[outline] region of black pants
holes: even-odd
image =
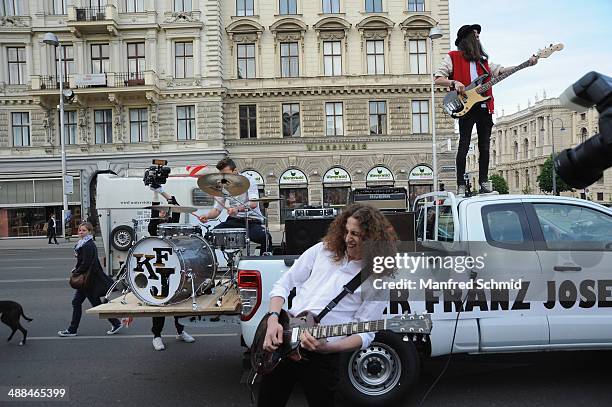
[[[155,338],[156,337],[160,337],[164,326],[165,321],[165,317],[153,317],[152,320],[153,324],[151,330]],[[175,326],[178,334],[182,333],[185,327],[178,322],[180,317],[174,317]]]
[[[51,243],[52,238],[57,245],[58,241],[57,243],[56,233],[55,230],[50,230],[48,236],[48,243],[51,244]]]
[[[282,361],[270,374],[262,376],[257,403],[258,407],[278,407],[285,406],[296,383],[301,383],[309,406],[324,407],[338,406],[337,395],[339,354],[321,354],[302,351],[308,361],[293,362],[288,360]]]
[[[272,249],[272,240],[270,235],[268,233],[267,240],[265,229],[260,222],[249,220],[249,239],[261,245],[261,253],[271,251]],[[246,228],[246,223],[244,219],[235,217],[228,217],[225,221],[216,226],[215,229],[242,228]]]
[[[465,185],[464,177],[466,164],[466,157],[469,149],[472,130],[475,123],[477,130],[478,138],[479,160],[479,182],[488,182],[489,152],[491,131],[493,124],[492,117],[487,108],[477,105],[472,108],[466,115],[459,119],[459,130],[460,134],[459,145],[456,159],[457,181],[457,185]]]

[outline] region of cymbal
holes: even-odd
[[[204,175],[198,178],[198,187],[203,191],[211,195],[221,197],[223,196],[223,188],[232,196],[236,196],[248,191],[250,184],[248,179],[244,176],[236,174],[213,173]]]
[[[253,199],[248,200],[251,202],[258,202],[267,203],[271,202],[280,201],[281,199],[282,198],[270,197],[259,197],[261,198]]]
[[[146,207],[145,208],[145,209],[149,209],[168,212],[183,213],[189,213],[194,212],[199,209],[198,208],[187,206],[183,206],[168,204],[164,205],[154,205]]]

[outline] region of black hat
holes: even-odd
[[[458,46],[459,42],[470,33],[474,31],[475,30],[480,34],[481,30],[481,26],[478,24],[475,24],[471,25],[464,25],[458,30],[457,34],[457,38],[454,45]]]

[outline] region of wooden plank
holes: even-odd
[[[123,302],[123,296],[117,298],[109,302],[87,310],[87,314],[98,315],[100,319],[112,318],[135,317],[176,316],[219,315],[234,315],[240,313],[240,299],[236,288],[230,289],[223,297],[221,301],[221,306],[217,306],[217,300],[221,297],[224,290],[222,287],[218,287],[215,294],[203,295],[196,297],[197,309],[193,310],[191,299],[178,304],[163,306],[154,306],[143,303],[130,292]]]

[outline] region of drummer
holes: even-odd
[[[199,216],[200,222],[205,222],[211,219],[217,218],[221,213],[223,209],[227,209],[228,215],[226,220],[214,228],[216,229],[241,228],[246,228],[247,205],[251,210],[248,221],[249,227],[249,239],[261,245],[261,253],[267,252],[271,251],[272,243],[270,235],[266,240],[266,233],[263,224],[263,217],[257,202],[249,201],[260,198],[256,182],[251,176],[245,175],[249,182],[249,186],[248,191],[235,197],[236,200],[245,203],[245,205],[240,204],[234,200],[221,197],[215,197],[215,203],[212,209],[205,215]],[[237,166],[233,160],[227,157],[219,161],[216,166],[220,173],[225,174],[238,174]]]

